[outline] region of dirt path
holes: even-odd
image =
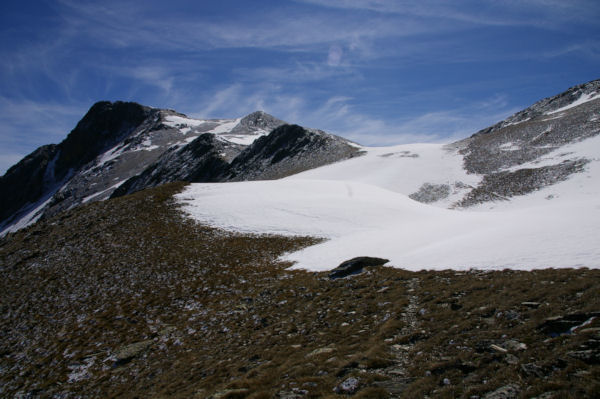
[[[378,382],[375,385],[388,391],[392,398],[400,398],[402,393],[407,385],[411,383],[413,379],[409,377],[408,371],[408,367],[410,360],[409,355],[414,344],[409,342],[405,344],[394,344],[394,342],[405,341],[403,338],[415,333],[420,325],[417,316],[419,309],[419,299],[416,293],[420,282],[420,278],[412,278],[406,282],[406,286],[409,302],[401,316],[404,326],[399,333],[390,339],[390,351],[395,361],[393,365],[380,370],[380,373],[389,377],[389,380]]]

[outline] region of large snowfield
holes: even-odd
[[[481,177],[467,174],[463,168],[461,156],[439,144],[419,144],[380,148],[363,148],[366,155],[305,172],[280,180],[232,183],[193,184],[177,197],[185,212],[202,223],[237,232],[316,236],[326,239],[321,243],[284,256],[283,260],[295,262],[293,267],[317,271],[332,269],[345,260],[358,256],[374,256],[390,259],[389,265],[410,270],[433,269],[530,269],[556,267],[600,267],[600,135],[562,148],[529,167],[558,163],[569,153],[590,159],[583,172],[574,174],[567,180],[509,201],[491,202],[464,209],[447,209],[466,192],[454,186],[455,181],[475,186]],[[447,199],[429,205],[409,199],[408,195],[417,191],[423,183],[448,184],[455,189]]]

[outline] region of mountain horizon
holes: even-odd
[[[39,148],[11,167],[0,179],[0,190],[2,197],[1,230],[18,228],[44,215],[49,215],[87,201],[105,199],[170,181],[183,180],[200,182],[273,179],[341,160],[358,154],[360,145],[315,129],[301,129],[307,136],[327,138],[324,142],[313,143],[310,158],[308,149],[299,137],[294,137],[300,130],[285,139],[286,144],[277,141],[261,144],[273,148],[252,150],[257,154],[237,158],[243,150],[268,136],[272,130],[287,123],[259,110],[237,119],[194,119],[173,110],[148,107],[136,103],[100,101],[94,104],[73,130],[61,143],[47,145]],[[558,113],[560,109],[594,101],[600,81],[596,80],[575,86],[555,96],[546,98],[494,125],[456,142],[457,146],[469,145],[471,150],[462,153],[468,173],[487,174],[499,168],[479,167],[476,160],[484,155],[475,143],[485,141],[482,137],[501,129],[505,130],[545,113]],[[516,163],[531,160],[549,149],[537,144],[534,151],[523,149],[501,152],[501,157],[485,157],[485,162],[506,163],[507,156],[516,156]],[[478,195],[476,190],[470,194],[478,198],[466,199],[464,205],[490,195],[488,190]],[[562,142],[586,137],[586,133]],[[206,135],[202,139],[191,145],[200,135]],[[285,152],[277,146],[290,146]]]

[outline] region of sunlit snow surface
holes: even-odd
[[[367,155],[309,171],[282,180],[215,184],[193,184],[177,197],[187,213],[201,222],[225,229],[242,232],[321,236],[328,239],[322,243],[288,255],[282,259],[296,262],[294,267],[312,270],[327,270],[352,257],[365,255],[389,258],[391,265],[411,270],[452,268],[457,269],[481,268],[486,269],[529,269],[553,267],[600,267],[600,135],[561,149],[544,157],[543,164],[560,162],[562,153],[571,152],[591,160],[582,173],[575,174],[568,180],[507,202],[493,202],[462,210],[446,209],[451,199],[428,205],[411,200],[407,195],[417,190],[425,182],[437,184],[459,181],[476,186],[479,177],[466,174],[462,167],[462,157],[437,145],[407,145],[384,148],[365,148]]]

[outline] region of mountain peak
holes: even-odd
[[[256,111],[247,115],[240,120],[238,126],[231,132],[234,133],[247,129],[254,131],[260,130],[264,131],[269,132],[277,127],[287,123],[263,111]]]

